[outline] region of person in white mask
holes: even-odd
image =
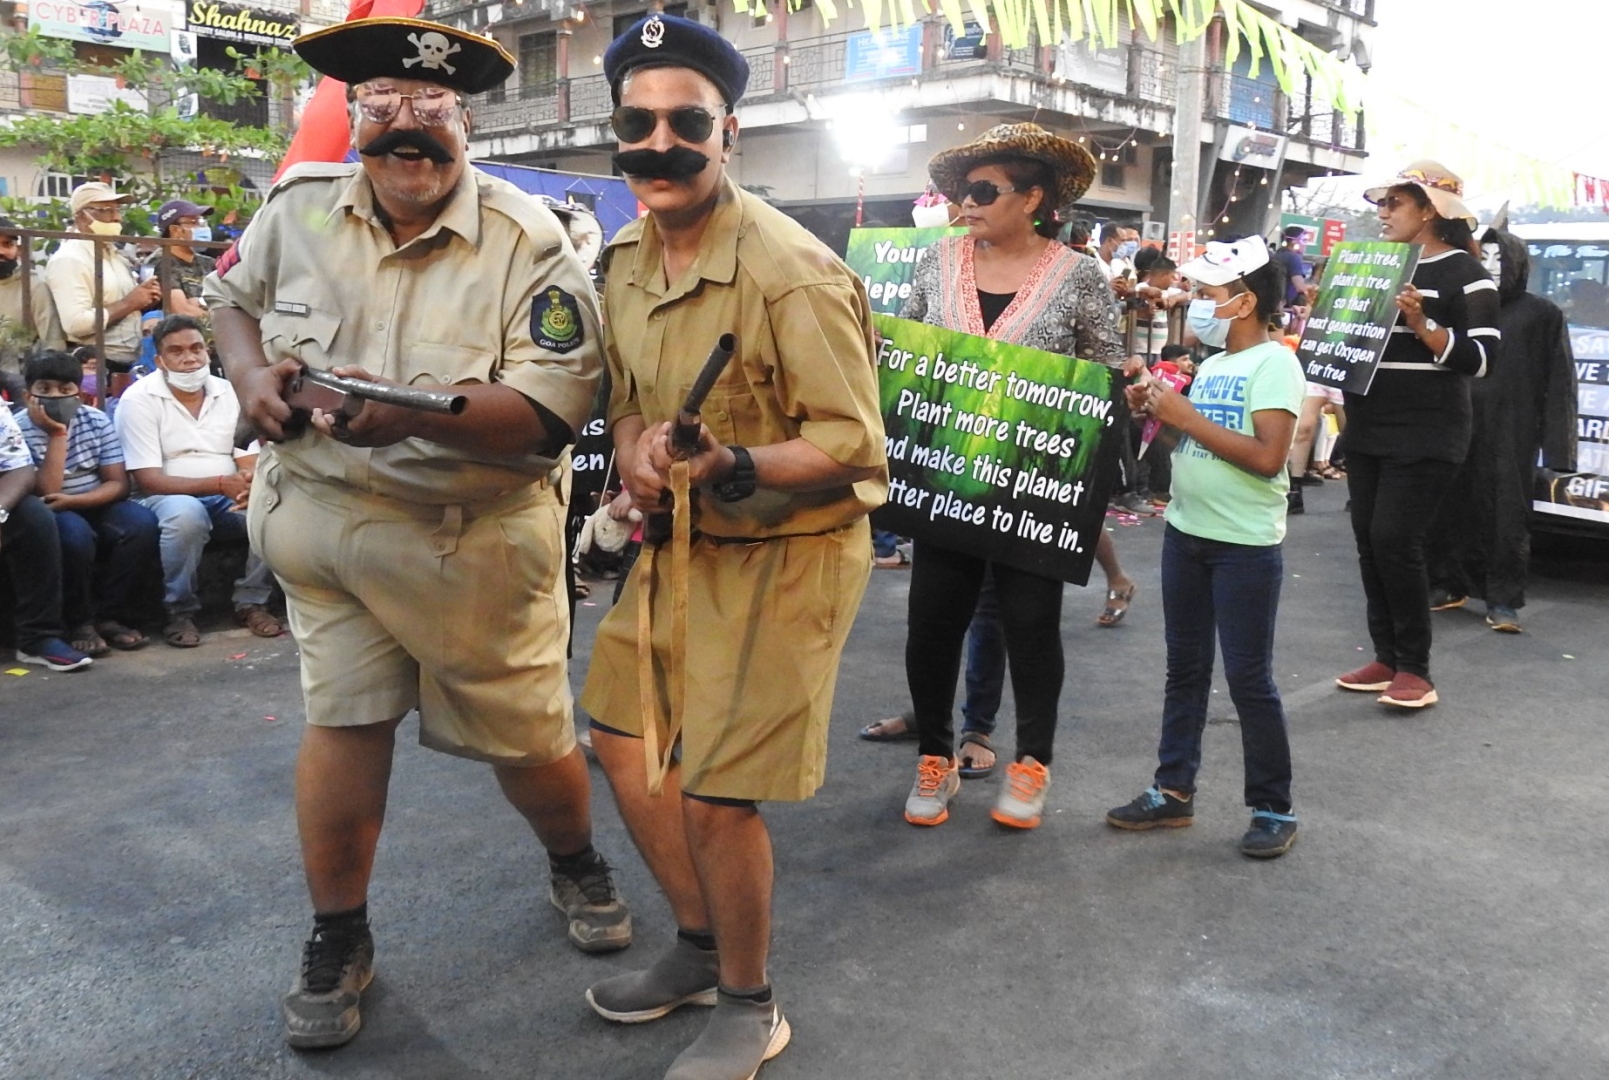
[[[191,316],[172,315],[159,322],[153,332],[158,371],[132,385],[124,394],[113,419],[124,448],[126,467],[142,503],[158,517],[167,619],[162,635],[171,646],[189,648],[202,643],[194,618],[201,607],[196,578],[203,550],[211,539],[243,539],[247,536],[245,515],[257,453],[255,444],[244,450],[234,447],[240,407],[231,383],[209,373],[209,351],[200,323]],[[283,624],[266,610],[274,579],[254,551],[232,595],[237,621],[262,638],[282,634]]]
[[[131,265],[111,243],[86,240],[65,241],[47,264],[46,277],[68,342],[75,346],[95,344],[97,309],[104,313],[105,357],[113,373],[126,372],[137,358],[141,341],[139,313],[162,303],[159,286],[153,281],[137,282]],[[123,234],[122,211],[132,196],[117,193],[106,183],[88,182],[74,190],[69,201],[74,231],[90,236],[114,237]],[[95,250],[99,246],[103,263],[101,289],[95,289]]]
[[[215,259],[188,246],[176,245],[159,249],[150,262],[154,278],[166,292],[168,313],[188,315],[206,321],[208,309],[202,296],[202,281],[214,269]],[[178,198],[165,203],[158,209],[154,222],[161,237],[204,245],[213,239],[212,230],[205,220],[215,209]]]

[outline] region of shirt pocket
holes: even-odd
[[[777,441],[779,437],[768,433],[760,405],[753,393],[746,390],[735,393],[721,393],[716,390],[711,393],[701,411],[701,419],[721,444],[747,446],[764,445]]]
[[[335,358],[334,353],[334,339],[338,334],[342,321],[339,315],[310,308],[304,313],[268,312],[260,323],[265,352],[272,363],[287,357],[297,359],[310,367],[322,369],[349,364],[362,364],[361,358]]]
[[[495,374],[496,356],[491,350],[463,345],[424,342],[404,346],[402,350],[402,373],[399,380],[410,385],[451,385],[461,383],[491,383]]]

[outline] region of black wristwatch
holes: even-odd
[[[721,502],[732,503],[746,499],[754,494],[756,489],[756,473],[752,457],[747,449],[738,445],[730,445],[726,448],[734,455],[734,469],[727,479],[713,486],[714,493]]]

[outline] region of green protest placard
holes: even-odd
[[[880,391],[891,477],[890,497],[875,519],[881,528],[1082,586],[1087,581],[1116,466],[1117,439],[1127,435],[1126,413],[1112,370],[1103,365],[878,314]]]
[[[1404,284],[1411,280],[1421,251],[1418,245],[1373,241],[1350,241],[1335,245],[1325,269],[1316,303],[1301,336],[1298,353],[1308,381],[1366,395],[1398,315],[1395,301]]]
[[[859,228],[851,230],[844,260],[863,279],[874,313],[897,315],[910,295],[910,287],[917,265],[926,248],[943,236],[959,234],[965,230],[948,228]]]

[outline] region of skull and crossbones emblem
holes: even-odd
[[[443,69],[449,74],[455,74],[456,68],[447,62],[447,57],[462,50],[458,43],[450,43],[445,35],[435,32],[427,32],[422,35],[409,33],[408,40],[418,49],[418,57],[403,59],[404,67],[411,68],[417,64],[427,69]]]

